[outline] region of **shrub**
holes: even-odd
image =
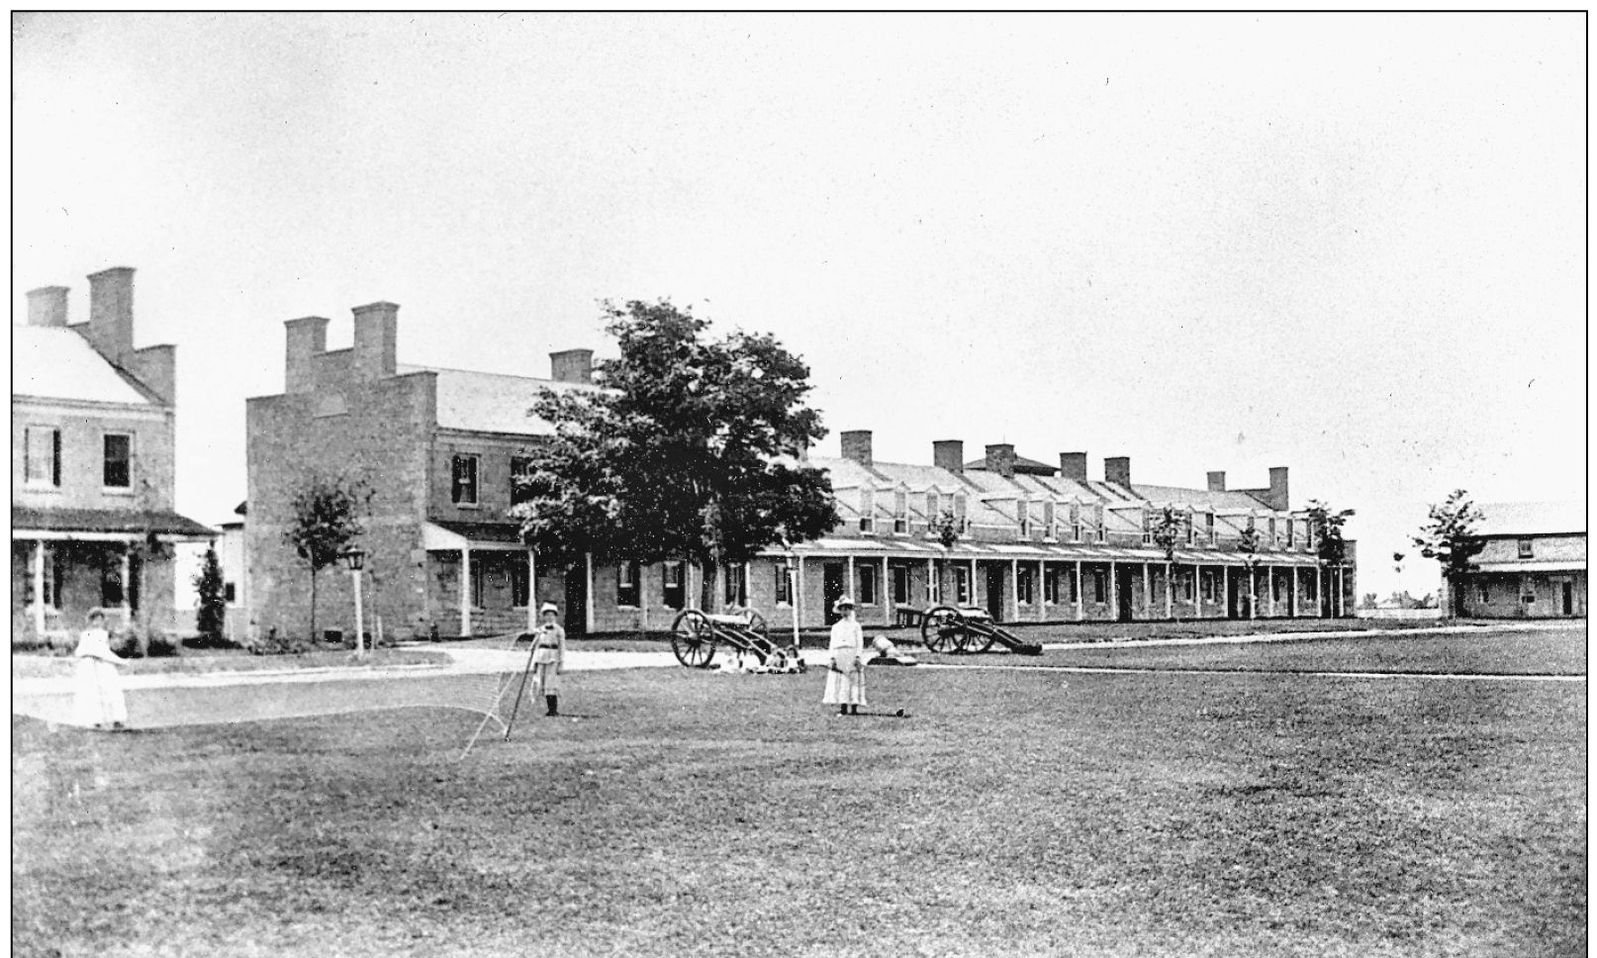
[[[313,644],[305,640],[282,633],[275,626],[268,629],[266,633],[245,644],[250,653],[257,655],[279,655],[298,654],[313,650]]]
[[[119,630],[114,631],[111,636],[111,646],[113,651],[126,658],[163,657],[173,657],[181,654],[180,642],[160,628],[135,622]]]

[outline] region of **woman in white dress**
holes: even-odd
[[[839,705],[839,715],[858,714],[859,705],[866,704],[863,680],[865,661],[863,653],[864,641],[862,628],[855,618],[853,600],[846,595],[836,601],[833,609],[843,616],[831,629],[829,647],[830,663],[823,699],[823,703]]]
[[[75,711],[81,725],[98,729],[123,729],[127,720],[125,697],[117,667],[126,661],[111,650],[108,631],[104,628],[104,613],[95,608],[89,612],[88,628],[81,634],[75,652],[77,659],[76,674]]]
[[[547,704],[547,716],[558,716],[559,677],[562,671],[566,639],[565,631],[558,621],[559,609],[552,603],[545,603],[541,608],[542,623],[533,640],[535,644],[532,656],[532,674],[537,688],[534,694],[542,694]]]

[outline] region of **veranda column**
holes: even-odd
[[[1078,559],[1075,563],[1075,617],[1078,622],[1084,619],[1084,603],[1082,562]]]
[[[858,590],[853,556],[849,555],[846,559],[846,571],[847,577],[844,591],[844,595],[852,597],[857,604],[861,599],[855,594]],[[827,610],[829,612],[836,610]]]
[[[638,566],[636,586],[639,593],[638,599],[641,610],[641,631],[648,632],[649,606],[648,596],[650,591],[647,586],[647,571],[649,567],[640,562]]]
[[[592,553],[584,553],[584,569],[585,581],[584,596],[585,634],[594,631],[594,585]]]
[[[796,631],[801,625],[802,598],[804,594],[803,589],[803,563],[804,557],[798,554],[795,558],[795,566],[794,581],[792,585],[792,602],[795,630],[795,645],[799,644]]]
[[[463,546],[461,550],[462,559],[459,592],[460,636],[471,637],[470,597],[470,583],[471,563],[470,550],[469,546]]]
[[[1144,561],[1143,565],[1142,587],[1144,602],[1144,609],[1150,619],[1151,617],[1151,564]]]
[[[976,579],[977,565],[974,558],[969,561],[970,569],[970,576],[968,594],[968,605],[976,606]]]
[[[892,627],[893,621],[892,604],[893,600],[891,583],[889,579],[889,572],[888,557],[882,556],[882,575],[880,580],[882,593],[882,606],[884,613],[884,626]]]
[[[1038,603],[1038,622],[1046,621],[1046,598],[1047,594],[1046,583],[1047,579],[1046,572],[1046,563],[1043,559],[1039,561],[1038,587],[1041,591]],[[1057,600],[1057,587],[1056,589],[1056,602]]]
[[[1018,559],[1012,559],[1011,578],[1012,613],[1010,621],[1016,621],[1020,620],[1019,611],[1018,588]]]
[[[935,559],[927,558],[927,584],[926,597],[928,608],[939,603],[940,591],[936,575]]]
[[[1220,594],[1220,601],[1223,612],[1223,618],[1231,618],[1231,608],[1229,604],[1229,567],[1222,565],[1222,588]]]
[[[33,614],[36,636],[42,636],[45,630],[44,562],[44,541],[34,539],[32,561],[33,597]],[[126,586],[124,581],[124,591]]]
[[[530,633],[536,630],[538,623],[538,612],[539,604],[537,600],[536,583],[536,565],[534,551],[529,547],[527,554],[528,580],[527,629]]]
[[[1117,563],[1111,559],[1109,566],[1109,593],[1108,597],[1113,613],[1112,618],[1118,620],[1119,613]]]
[[[1277,614],[1276,603],[1274,595],[1275,591],[1274,585],[1275,581],[1275,568],[1272,566],[1266,566],[1266,596],[1268,604],[1268,616],[1274,618]]]
[[[121,600],[120,605],[124,627],[131,625],[131,590],[129,581],[131,576],[130,543],[125,543],[120,557],[120,564],[119,571],[121,587]]]
[[[1173,563],[1166,561],[1165,592],[1165,618],[1169,619],[1173,617]]]

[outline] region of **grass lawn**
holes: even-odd
[[[120,667],[124,674],[199,673],[342,667],[388,667],[398,665],[445,665],[450,658],[441,651],[384,648],[371,650],[360,656],[348,650],[310,652],[294,654],[261,656],[238,650],[190,652],[177,656],[126,660]],[[63,678],[72,676],[77,659],[67,656],[12,654],[12,674],[14,678]]]
[[[823,676],[727,676],[675,668],[570,674],[562,706],[579,720],[532,719],[456,762],[475,722],[469,715],[417,710],[104,736],[13,719],[13,944],[17,954],[448,955],[1568,955],[1585,953],[1585,683],[1334,678],[1275,674],[1069,674],[1043,670],[877,669],[869,677],[874,711],[908,708],[910,718],[836,718],[819,701]]]

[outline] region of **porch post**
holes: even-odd
[[[795,639],[795,647],[799,644],[798,628],[800,628],[803,590],[803,555],[796,555],[794,579],[791,584],[792,594],[792,611],[794,623]]]
[[[594,585],[592,553],[584,553],[585,595],[585,633],[591,633],[595,631],[594,614]]]
[[[638,565],[636,586],[639,592],[639,603],[641,610],[641,620],[640,631],[648,633],[649,604],[648,600],[649,590],[646,584],[646,577],[648,566],[640,562]]]
[[[970,567],[969,596],[969,606],[976,606],[976,584],[977,566],[976,561],[973,557],[969,562]]]
[[[459,599],[460,633],[464,638],[472,636],[470,610],[470,589],[471,555],[469,545],[463,545],[461,549],[462,558],[459,587]]]
[[[538,604],[536,588],[536,565],[534,551],[529,547],[527,551],[528,573],[529,582],[528,591],[527,622],[527,630],[531,632],[536,630],[538,623]]]
[[[1113,612],[1113,619],[1118,621],[1118,587],[1117,564],[1112,558],[1109,563],[1109,589],[1108,600]]]
[[[34,540],[32,563],[33,595],[34,596],[33,611],[34,624],[37,636],[42,636],[45,630],[44,562],[44,540]]]
[[[1075,617],[1078,622],[1084,618],[1084,603],[1082,563],[1078,558],[1075,563]]]
[[[1268,616],[1274,618],[1277,614],[1276,604],[1274,596],[1275,589],[1274,586],[1275,579],[1273,566],[1266,566],[1267,579],[1266,586],[1266,594],[1268,605]]]
[[[862,600],[854,594],[858,591],[854,562],[854,558],[851,554],[846,557],[846,580],[843,595],[853,598],[856,603]]]
[[[121,608],[124,627],[131,625],[130,585],[129,581],[131,573],[130,550],[130,543],[124,543],[120,558],[120,567],[119,571],[121,587]]]
[[[884,554],[881,565],[882,571],[881,583],[882,597],[882,607],[884,611],[884,626],[889,627],[893,626],[892,599],[892,585],[890,581],[888,559]]]
[[[928,607],[940,603],[940,591],[936,576],[935,559],[927,558],[927,570],[928,574],[926,595]]]
[[[1150,619],[1151,617],[1151,564],[1147,562],[1143,562],[1142,588],[1144,600],[1144,608]]]
[[[1011,580],[1012,610],[1011,621],[1019,621],[1018,580],[1018,559],[1012,559]]]
[[[1039,574],[1037,588],[1041,590],[1038,596],[1038,622],[1046,621],[1046,599],[1047,595],[1046,582],[1046,561],[1039,559]],[[1057,579],[1056,581],[1056,601],[1057,599]]]
[[[1165,619],[1173,618],[1173,563],[1166,561],[1165,590]]]
[[[1222,565],[1222,587],[1219,599],[1223,611],[1222,618],[1231,618],[1231,609],[1229,605],[1229,566]]]

